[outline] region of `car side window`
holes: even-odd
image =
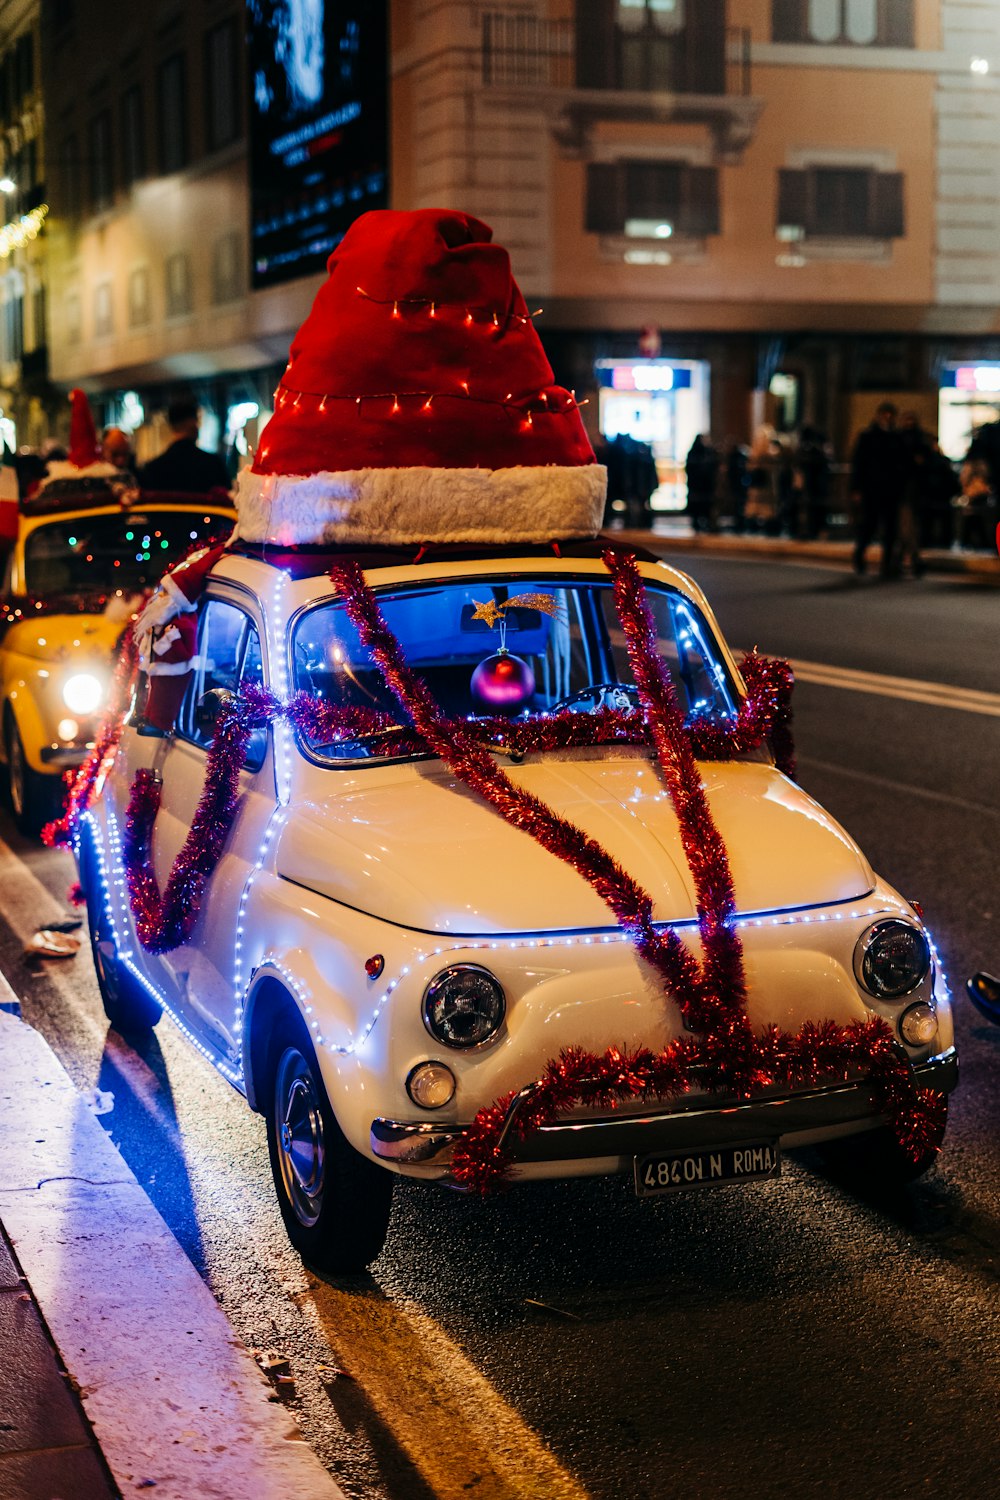
[[[260,640],[256,625],[242,609],[224,600],[211,599],[203,606],[199,623],[197,657],[180,716],[181,732],[186,739],[206,749],[210,747],[215,731],[199,724],[198,706],[205,694],[217,690],[235,695],[246,683],[263,686],[263,670]],[[259,770],[263,764],[268,734],[263,726],[252,731],[244,762],[248,770]]]

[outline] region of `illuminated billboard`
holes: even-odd
[[[247,0],[247,39],[250,87],[250,210],[251,284],[258,288],[320,271],[352,221],[369,209],[388,206],[388,61],[387,0]]]

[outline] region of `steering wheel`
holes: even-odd
[[[595,706],[601,706],[598,701],[603,694],[616,693],[625,694],[633,700],[635,706],[639,706],[640,702],[638,690],[634,685],[615,681],[590,684],[562,698],[552,705],[548,711],[554,713],[591,698],[595,700]]]

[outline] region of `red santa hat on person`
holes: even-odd
[[[237,539],[281,545],[535,542],[597,534],[603,516],[607,471],[597,465],[572,393],[557,386],[504,249],[491,243],[491,228],[462,212],[430,210],[368,212],[354,223],[328,262],[328,275],[293,346],[252,469],[242,471],[237,488]]]
[[[85,392],[77,387],[70,391],[71,412],[70,419],[70,442],[66,460],[51,460],[40,488],[53,481],[87,478],[121,478],[121,472],[112,464],[103,460],[92,413]]]

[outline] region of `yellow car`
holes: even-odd
[[[21,503],[16,538],[8,555],[0,599],[0,702],[3,706],[0,751],[7,765],[12,808],[20,831],[33,834],[59,810],[65,772],[83,762],[101,719],[110,682],[113,648],[144,592],[155,585],[165,568],[199,542],[227,534],[235,518],[228,506],[202,496],[112,490],[105,481],[58,481]]]

